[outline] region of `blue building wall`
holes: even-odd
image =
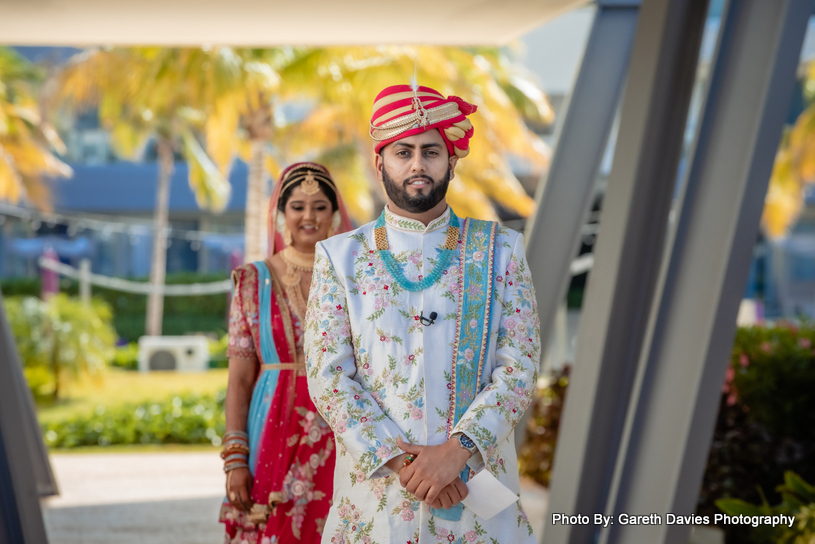
[[[72,178],[54,180],[53,191],[55,208],[66,213],[70,211],[105,214],[118,213],[133,215],[145,214],[152,215],[155,205],[159,168],[158,163],[117,162],[104,165],[71,164],[75,174]],[[211,213],[200,210],[188,182],[188,165],[184,162],[176,162],[170,189],[170,214],[176,214],[184,212],[199,215],[206,215]],[[224,212],[244,213],[248,167],[241,161],[237,161],[231,171],[229,180],[232,187],[232,195]]]
[[[82,256],[91,258],[93,272],[116,277],[146,277],[149,273],[152,250],[152,231],[134,223],[135,218],[146,225],[152,223],[159,170],[157,163],[114,162],[102,165],[72,164],[73,178],[52,180],[54,210],[69,217],[106,216],[114,220],[119,227],[132,223],[133,227],[124,232],[76,227],[71,231],[64,225],[41,225],[35,230],[8,216],[0,227],[0,277],[36,274],[35,260],[46,246],[54,247],[63,262],[77,266]],[[169,213],[171,227],[188,231],[216,231],[212,241],[206,239],[202,243],[176,237],[170,237],[167,260],[167,272],[206,270],[210,272],[229,271],[229,254],[234,250],[243,250],[243,225],[248,169],[245,163],[237,161],[230,174],[231,195],[225,210],[220,215],[199,208],[188,182],[188,165],[184,162],[176,162],[170,186]],[[85,239],[88,249],[80,254],[68,249],[77,247],[67,242]]]

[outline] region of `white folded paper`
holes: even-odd
[[[499,513],[518,500],[518,496],[505,486],[487,470],[482,470],[466,483],[469,493],[461,503],[478,516],[485,519],[489,519]]]

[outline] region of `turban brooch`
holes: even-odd
[[[469,103],[456,96],[443,97],[440,93],[430,88],[421,86],[415,88],[409,85],[396,85],[384,89],[375,99],[370,127],[371,138],[376,142],[375,149],[377,153],[386,145],[397,140],[433,129],[439,129],[451,156],[454,154],[460,158],[466,157],[469,152],[469,141],[473,133],[473,124],[465,117],[476,111],[477,106]]]

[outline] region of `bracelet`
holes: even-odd
[[[221,454],[221,459],[225,460],[230,457],[234,455],[239,455],[242,457],[249,457],[249,453],[250,452],[246,451],[230,450],[232,451],[222,451]]]
[[[220,455],[222,459],[223,459],[235,452],[243,453],[244,454],[249,455],[250,449],[246,446],[242,444],[230,444],[223,449]]]
[[[225,464],[225,465],[231,463],[229,462],[237,461],[241,461],[245,462],[248,461],[248,457],[245,455],[238,453],[227,456],[224,460]]]
[[[234,444],[229,444],[222,448],[220,456],[222,457],[232,452],[237,451],[243,452],[249,454],[251,450],[248,445],[240,443],[232,443]]]
[[[235,463],[226,464],[223,469],[225,473],[227,473],[235,469],[240,468],[249,468],[249,467],[248,463],[240,462],[233,462]]]
[[[402,466],[397,473],[398,475],[403,470],[406,468],[415,461],[415,456],[411,454],[408,454],[405,458],[403,462]]]
[[[227,441],[232,438],[241,438],[248,442],[248,434],[244,431],[236,430],[231,431],[224,432],[223,441]]]

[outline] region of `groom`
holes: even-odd
[[[374,104],[370,130],[375,143],[377,173],[390,201],[376,222],[318,244],[306,319],[305,342],[310,396],[335,433],[338,444],[333,503],[323,532],[323,542],[387,543],[392,542],[534,542],[532,530],[518,502],[489,519],[481,518],[460,503],[467,496],[466,480],[485,469],[517,495],[519,491],[517,460],[512,431],[532,398],[540,354],[539,329],[533,289],[520,234],[491,222],[458,218],[444,199],[458,160],[467,156],[473,127],[467,118],[477,107],[426,87],[394,86],[381,91]]]

